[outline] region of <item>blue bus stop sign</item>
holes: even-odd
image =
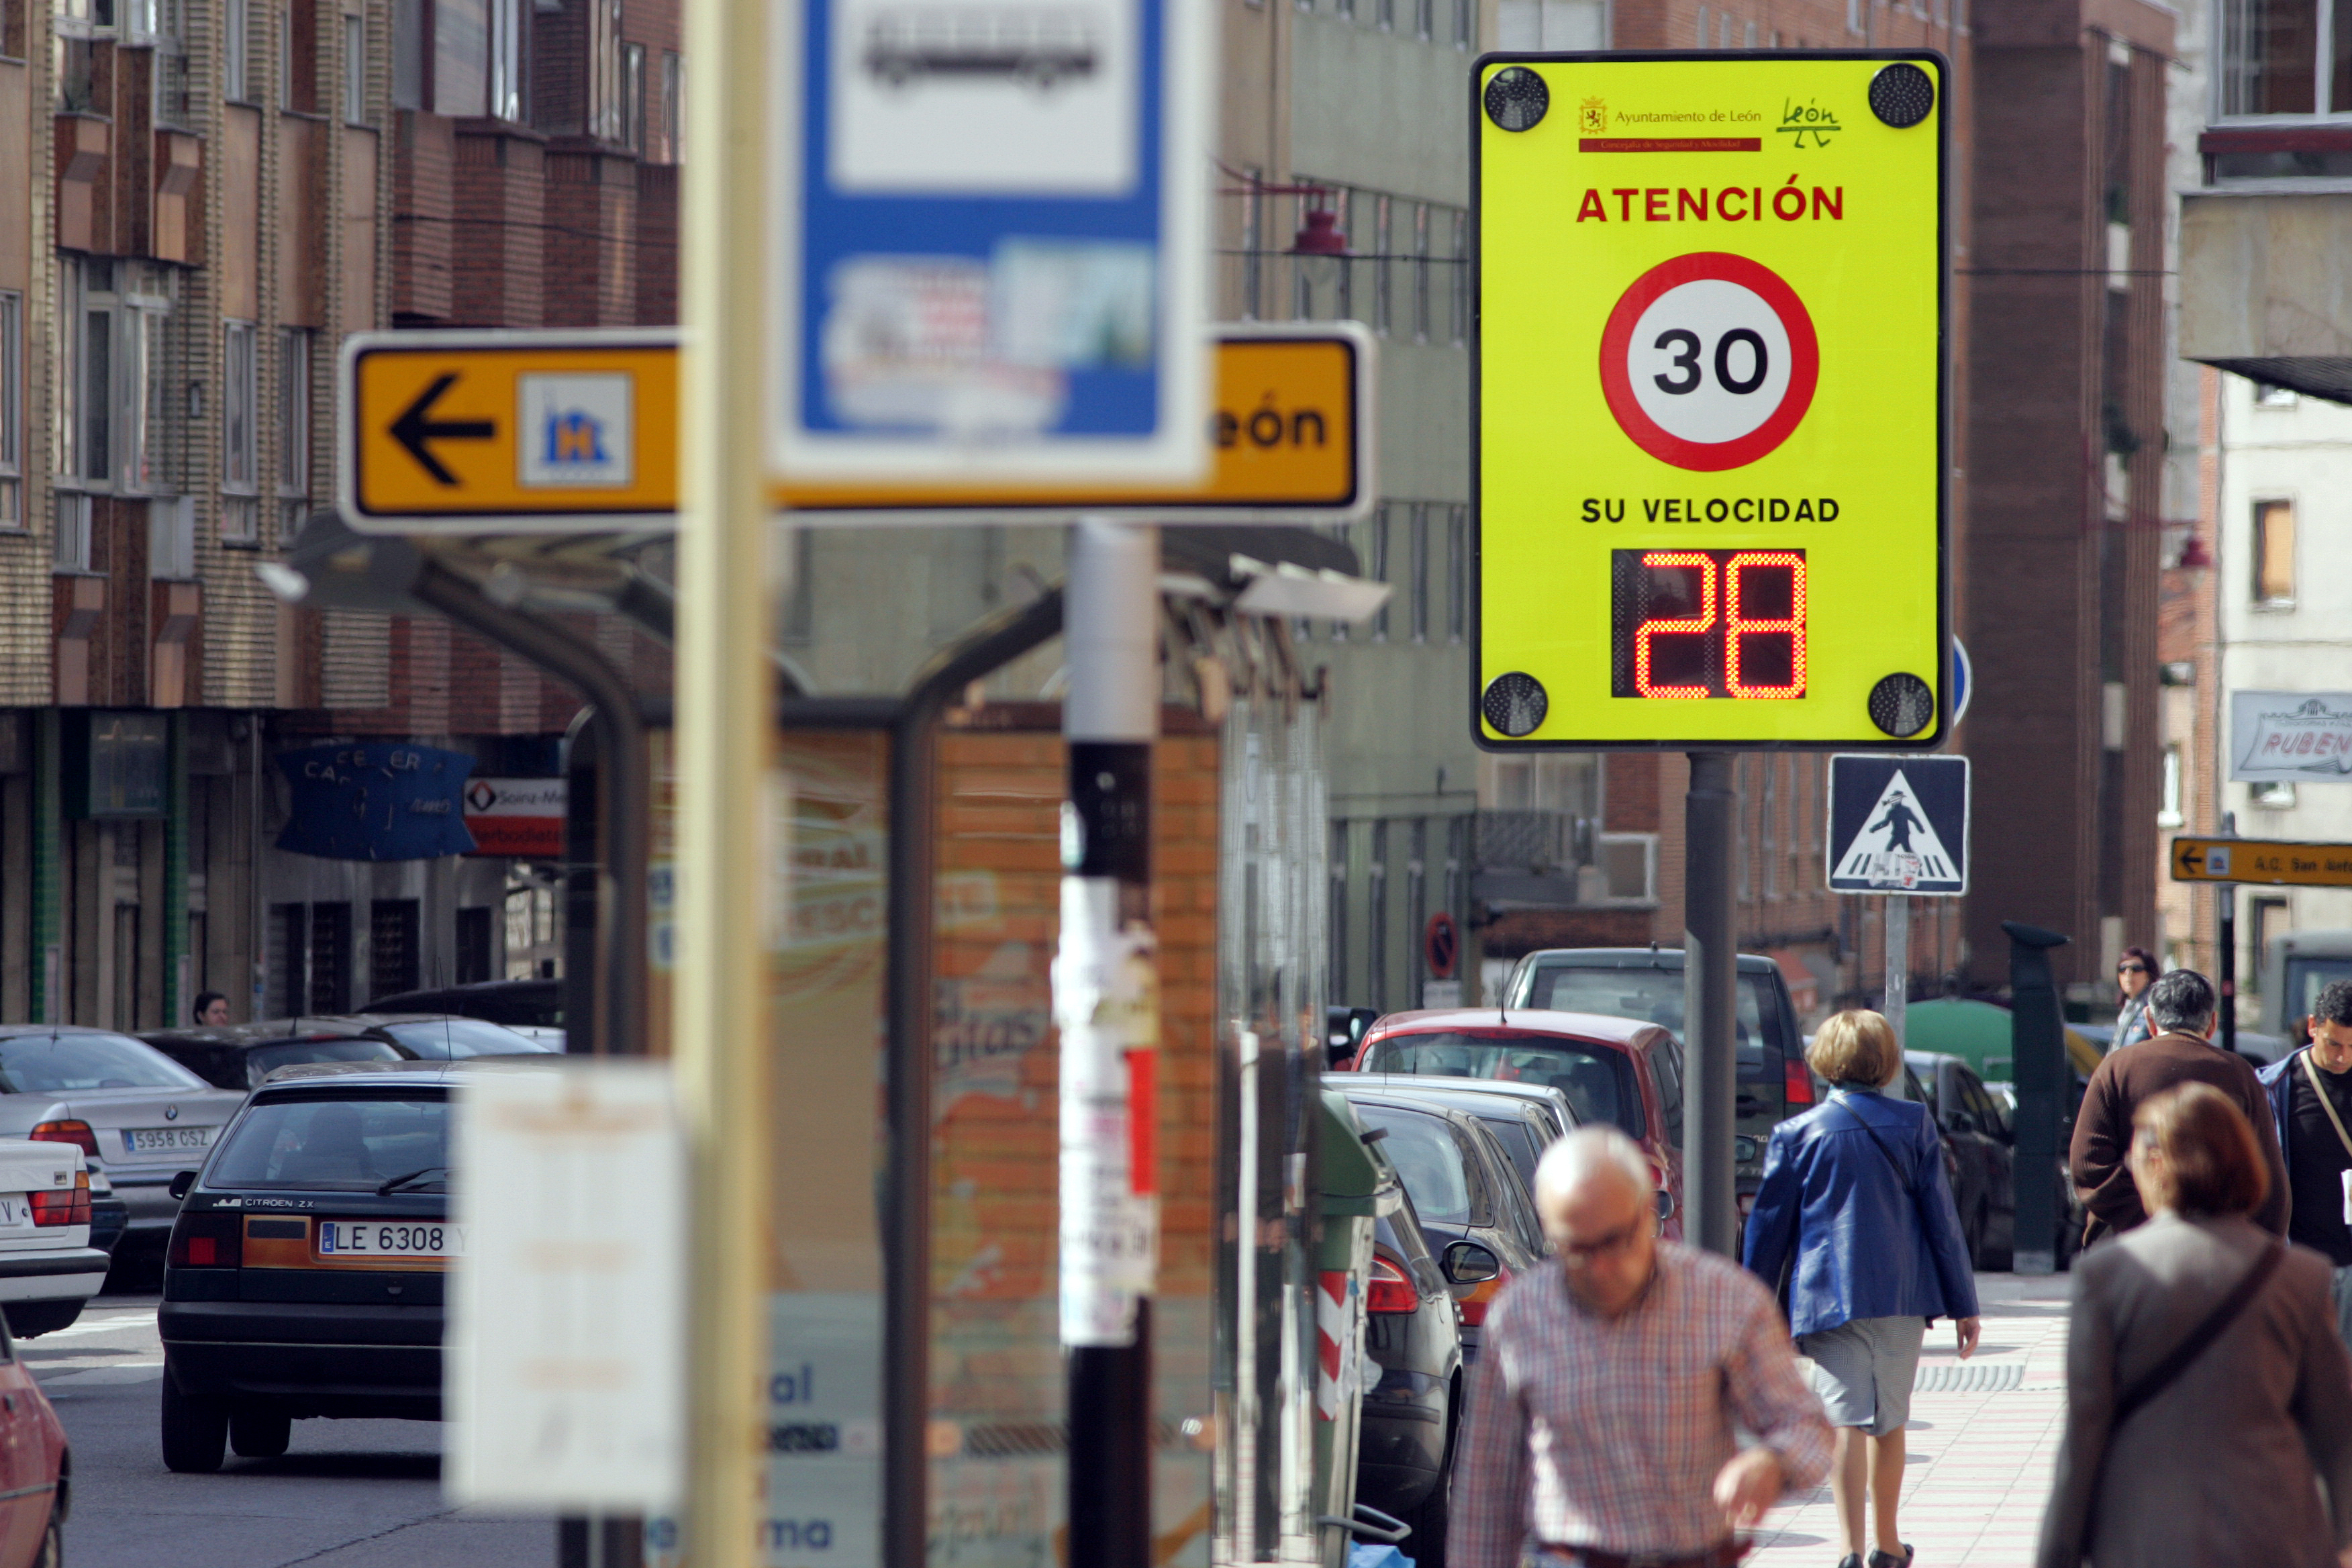
[[[987,0],[791,0],[781,7],[772,155],[777,391],[774,462],[784,482],[1055,479],[1190,479],[1206,468],[1209,70],[1214,8],[1183,0],[1110,0],[1093,5],[1006,5]]]

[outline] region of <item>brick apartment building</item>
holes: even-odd
[[[437,621],[284,608],[254,574],[335,491],[334,364],[344,335],[378,327],[637,324],[674,320],[680,65],[675,0],[70,0],[56,6],[0,3],[0,1017],[150,1027],[181,1016],[197,989],[226,991],[237,1016],[355,1006],[382,991],[535,968],[558,950],[548,877],[497,861],[350,861],[272,848],[295,803],[278,754],[334,738],[420,742],[472,756],[478,774],[548,774],[575,703],[528,668]],[[598,641],[625,668],[648,652],[638,640],[600,626]]]

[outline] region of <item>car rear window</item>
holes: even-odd
[[[1512,1163],[1527,1190],[1532,1193],[1535,1167],[1541,1155],[1534,1130],[1523,1118],[1482,1115],[1478,1118],[1495,1136]]]
[[[265,1100],[248,1109],[205,1173],[205,1185],[218,1189],[373,1190],[402,1176],[428,1172],[435,1179],[418,1180],[408,1191],[445,1191],[448,1103],[445,1098],[423,1096],[341,1097]]]
[[[1390,1036],[1375,1042],[1367,1053],[1364,1070],[1527,1082],[1561,1089],[1581,1123],[1610,1122],[1639,1140],[1649,1133],[1634,1067],[1628,1053],[1605,1045],[1579,1041],[1564,1037],[1439,1031]]]
[[[1619,1017],[1656,1024],[1683,1037],[1685,1018],[1685,975],[1681,969],[1585,968],[1538,964],[1531,979],[1529,994],[1519,1005]],[[1740,1062],[1762,1067],[1767,1034],[1763,977],[1741,973],[1737,983],[1737,1047]]]
[[[386,1025],[383,1030],[420,1058],[434,1060],[462,1059],[475,1057],[548,1052],[548,1047],[538,1041],[499,1025],[478,1019],[457,1017],[446,1019]]]
[[[105,1033],[53,1036],[29,1035],[0,1039],[0,1091],[57,1093],[117,1089],[203,1089],[205,1080],[139,1040]]]
[[[1470,1178],[1465,1168],[1463,1152],[1447,1125],[1439,1118],[1389,1107],[1358,1104],[1353,1109],[1368,1128],[1387,1131],[1383,1146],[1412,1198],[1416,1214],[1424,1221],[1459,1226],[1471,1224]]]
[[[257,1082],[275,1068],[296,1064],[334,1061],[389,1061],[404,1059],[399,1048],[386,1042],[371,1038],[330,1038],[283,1042],[259,1047],[247,1053],[245,1066],[251,1081]]]

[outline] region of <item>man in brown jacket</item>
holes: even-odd
[[[2271,1174],[2268,1196],[2250,1218],[2273,1234],[2285,1235],[2289,1214],[2289,1185],[2271,1110],[2253,1069],[2243,1058],[2210,1043],[2218,1019],[2211,984],[2194,971],[2172,970],[2150,987],[2148,1011],[2157,1035],[2113,1052],[2102,1060],[2090,1080],[2075,1121],[2069,1157],[2070,1174],[2091,1213],[2084,1244],[2137,1226],[2149,1217],[2125,1160],[2133,1138],[2133,1115],[2142,1102],[2179,1083],[2197,1079],[2225,1093],[2252,1121]]]

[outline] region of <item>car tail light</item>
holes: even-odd
[[[1417,1310],[1420,1303],[1418,1291],[1411,1280],[1396,1267],[1386,1259],[1377,1256],[1373,1258],[1367,1297],[1367,1310],[1371,1313],[1403,1314]]]
[[[1737,1194],[1737,1206],[1741,1216],[1744,1220],[1751,1215],[1757,1196],[1754,1193],[1743,1192]]]
[[[40,1122],[29,1133],[29,1140],[61,1142],[78,1146],[89,1156],[95,1158],[100,1154],[94,1130],[85,1121],[79,1120],[62,1120]]]
[[[35,1190],[29,1194],[33,1222],[37,1226],[88,1226],[91,1221],[91,1208],[88,1173],[77,1173],[75,1185],[70,1189]]]
[[[1465,1326],[1482,1326],[1494,1300],[1509,1281],[1511,1275],[1506,1268],[1494,1279],[1480,1283],[1457,1303],[1459,1321]]]
[[[183,1212],[176,1221],[171,1237],[167,1262],[173,1267],[236,1268],[241,1264],[241,1215],[236,1212]]]
[[[1806,1063],[1801,1059],[1784,1061],[1785,1085],[1785,1100],[1790,1105],[1809,1105],[1814,1102],[1814,1092],[1811,1072]]]

